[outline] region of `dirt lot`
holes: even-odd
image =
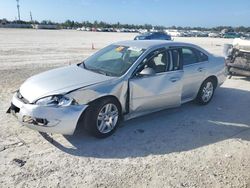
[[[132,39],[136,34],[110,33],[94,33],[71,31],[57,31],[0,29],[0,107],[0,119],[1,123],[0,140],[0,187],[149,187],[250,187],[250,98],[250,81],[245,78],[237,77],[227,81],[217,90],[213,100],[208,106],[198,106],[192,102],[184,105],[180,108],[162,111],[151,115],[134,119],[123,123],[114,136],[103,140],[99,140],[91,137],[81,130],[77,130],[74,136],[50,135],[42,134],[19,125],[15,119],[5,113],[11,99],[12,92],[16,90],[25,79],[34,74],[56,67],[71,63],[76,63],[95,51],[91,49],[93,43],[95,48],[98,49],[114,41]],[[222,54],[222,47],[224,43],[230,43],[230,40],[201,38],[175,38],[176,41],[193,42],[218,55]]]

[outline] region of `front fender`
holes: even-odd
[[[69,96],[73,98],[77,101],[78,104],[88,104],[93,101],[102,97],[109,96],[113,96],[117,98],[120,103],[122,108],[122,112],[126,112],[126,101],[128,93],[128,81],[120,81],[118,82],[108,83],[96,85],[86,88],[81,88],[83,89],[76,90],[67,94],[67,96]]]

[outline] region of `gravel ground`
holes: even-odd
[[[250,118],[249,114],[250,106],[250,80],[242,77],[234,77],[223,84],[216,92],[214,98],[208,106],[199,106],[192,102],[175,109],[166,110],[156,113],[124,122],[114,135],[106,139],[99,140],[89,136],[79,128],[73,136],[52,135],[42,134],[19,125],[15,119],[4,113],[9,105],[13,92],[19,87],[22,82],[30,76],[49,69],[80,61],[100,48],[112,42],[134,38],[135,34],[113,33],[95,33],[60,30],[56,31],[13,29],[0,29],[0,85],[0,118],[1,122],[0,141],[0,187],[150,187],[236,187],[250,187]],[[201,46],[213,53],[221,55],[224,42],[229,44],[232,40],[201,38],[175,38],[176,41],[192,42]],[[91,49],[93,43],[95,50]]]

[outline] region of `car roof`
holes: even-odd
[[[160,34],[169,35],[167,33],[163,32],[145,32],[147,33],[143,33],[137,36],[148,36],[156,34]]]
[[[210,54],[207,51],[200,47],[196,45],[188,43],[180,42],[171,41],[165,40],[129,40],[127,41],[123,41],[114,43],[114,45],[126,46],[138,48],[145,49],[150,49],[155,47],[159,47],[176,46],[183,46],[192,47],[197,49],[207,54]]]

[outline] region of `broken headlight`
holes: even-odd
[[[50,96],[42,98],[36,101],[35,104],[43,106],[67,106],[76,104],[75,100],[69,97],[68,97],[61,95],[53,95],[55,96]]]

